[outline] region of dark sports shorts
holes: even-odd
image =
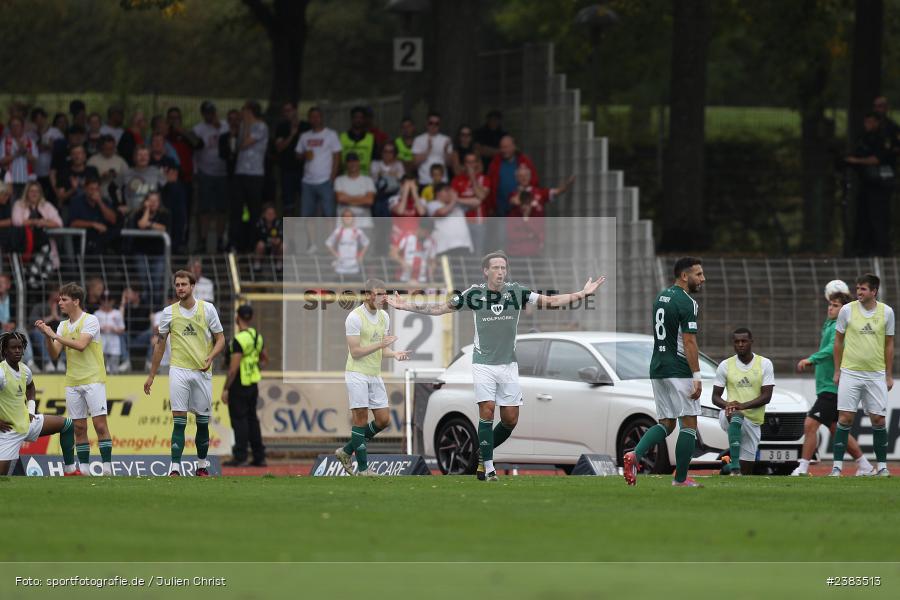
[[[827,427],[829,427],[838,420],[837,399],[837,394],[830,392],[823,392],[817,395],[816,401],[808,413],[808,416],[818,421]]]

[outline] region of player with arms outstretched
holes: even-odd
[[[482,268],[486,283],[473,285],[462,293],[454,294],[445,302],[420,306],[402,300],[398,295],[388,298],[388,303],[395,308],[428,315],[440,315],[459,310],[472,310],[475,327],[473,362],[472,368],[476,402],[479,408],[479,461],[476,472],[478,480],[498,481],[493,461],[493,451],[510,437],[518,421],[520,407],[523,403],[515,352],[517,327],[521,312],[530,304],[540,307],[560,307],[593,295],[606,277],[589,278],[583,289],[577,292],[548,296],[536,293],[517,283],[507,281],[510,261],[503,251],[495,251],[483,257]],[[494,428],[495,408],[500,405],[500,423]]]
[[[696,440],[697,417],[700,413],[700,396],[702,391],[697,340],[699,305],[689,294],[698,292],[705,280],[701,259],[692,257],[684,257],[677,260],[674,267],[675,283],[659,293],[653,307],[654,344],[649,373],[653,389],[658,423],[646,431],[633,451],[623,455],[623,474],[628,485],[636,485],[637,466],[649,450],[658,445],[664,451],[663,441],[675,430],[676,418],[680,423],[680,431],[676,445],[676,471],[673,485],[680,487],[703,487],[687,475]]]
[[[18,459],[22,443],[35,441],[40,437],[59,433],[64,462],[64,476],[79,476],[83,474],[75,466],[74,437],[74,427],[71,419],[52,415],[35,414],[35,387],[30,369],[20,361],[28,342],[25,336],[16,332],[8,332],[0,335],[0,356],[3,360],[0,364],[0,475],[7,475],[12,463]]]
[[[184,448],[188,410],[196,415],[197,431],[195,437],[198,461],[196,476],[208,476],[209,421],[212,409],[212,363],[225,347],[223,328],[215,308],[211,303],[193,298],[193,293],[196,280],[192,272],[181,270],[174,273],[173,282],[178,302],[164,308],[159,325],[159,338],[154,350],[150,372],[144,386],[145,394],[149,394],[166,348],[166,340],[171,332],[171,364],[169,373],[170,399],[173,417],[170,476],[180,476],[181,460]]]

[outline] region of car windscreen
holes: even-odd
[[[593,344],[594,348],[599,352],[615,371],[620,380],[639,379],[649,379],[649,367],[653,349],[652,341],[628,341],[626,342],[605,342]],[[717,364],[701,353],[700,358],[700,368],[701,376],[705,379],[714,379]]]

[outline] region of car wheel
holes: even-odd
[[[476,471],[478,460],[478,445],[477,434],[471,423],[465,417],[454,417],[444,421],[439,425],[435,434],[435,448],[438,465],[443,474],[472,474]]]
[[[643,416],[629,421],[621,428],[617,444],[617,458],[619,466],[623,465],[623,457],[625,453],[633,451],[640,439],[648,430],[657,423],[649,417]],[[668,450],[665,442],[661,442],[643,456],[639,466],[639,473],[668,474],[673,470],[669,461]]]

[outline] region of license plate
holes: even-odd
[[[760,452],[760,460],[766,462],[789,462],[798,460],[799,456],[798,450],[794,449],[762,449]]]

